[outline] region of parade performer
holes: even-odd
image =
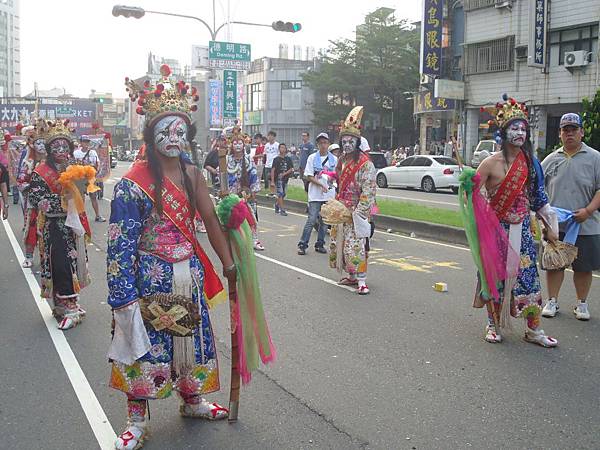
[[[37,210],[31,206],[29,199],[30,185],[33,172],[36,168],[46,157],[45,135],[48,127],[46,121],[42,119],[37,119],[29,132],[25,133],[28,137],[27,144],[27,153],[23,161],[20,166],[19,173],[17,177],[17,185],[21,195],[24,214],[24,224],[23,235],[25,247],[25,259],[21,267],[28,268],[32,267],[34,250],[37,245],[38,236],[37,231]]]
[[[176,82],[169,77],[170,69],[164,64],[160,69],[162,77],[155,86],[148,81],[141,86],[126,78],[130,99],[138,101],[137,113],[145,116],[144,138],[146,159],[136,162],[115,188],[108,231],[107,276],[109,291],[108,302],[112,308],[114,320],[113,339],[108,355],[112,362],[110,386],[127,394],[128,424],[116,441],[115,449],[136,449],[141,447],[148,434],[147,400],[168,398],[175,389],[181,398],[180,415],[217,421],[227,417],[228,410],[216,403],[205,400],[203,395],[220,390],[219,371],[215,342],[208,310],[227,297],[219,278],[196,237],[193,219],[198,211],[205,223],[209,239],[223,266],[223,274],[228,280],[230,288],[236,284],[236,265],[217,217],[201,172],[183,156],[196,132],[190,118],[199,96],[182,81]]]
[[[530,214],[532,210],[545,223],[544,238],[553,241],[558,238],[558,226],[556,214],[550,206],[544,189],[544,181],[540,163],[533,154],[526,106],[503,94],[504,103],[496,103],[496,119],[502,151],[487,158],[481,163],[476,173],[467,167],[460,177],[461,182],[459,196],[467,236],[478,271],[478,285],[474,303],[475,308],[487,308],[488,320],[485,332],[485,341],[492,343],[502,342],[500,328],[510,328],[510,316],[523,318],[525,325],[524,340],[546,347],[558,346],[558,341],[544,333],[540,326],[542,307],[541,287],[536,262],[537,258]],[[482,191],[486,191],[486,199]]]
[[[357,292],[361,295],[369,294],[369,289],[366,283],[369,243],[368,239],[371,233],[371,226],[369,222],[375,204],[376,192],[376,170],[368,155],[363,152],[360,147],[361,137],[361,122],[363,111],[363,106],[357,106],[351,110],[345,121],[341,123],[340,138],[340,145],[343,153],[338,162],[337,168],[339,190],[336,198],[351,212],[352,220],[332,227],[329,259],[331,268],[336,268],[341,274],[343,270],[349,274],[340,280],[340,284],[353,286],[357,286]]]
[[[95,180],[95,171],[83,171],[80,166],[68,165],[73,151],[73,136],[67,121],[47,122],[46,141],[47,158],[45,162],[38,165],[32,173],[28,197],[29,207],[38,211],[37,226],[42,238],[38,241],[41,260],[42,297],[53,301],[53,313],[59,322],[59,328],[64,330],[74,327],[84,319],[85,312],[78,303],[80,290],[89,284],[87,265],[86,240],[91,238],[90,228],[83,207],[83,201],[78,189],[74,183],[82,179]]]
[[[256,198],[256,193],[260,191],[260,181],[257,175],[256,167],[250,156],[245,153],[244,149],[246,136],[242,134],[239,127],[235,126],[232,130],[232,134],[227,138],[229,153],[227,157],[227,172],[229,189],[230,193],[235,194],[244,199],[246,203],[252,210],[258,221]],[[257,225],[253,225],[254,249],[262,252],[265,248],[258,238]]]

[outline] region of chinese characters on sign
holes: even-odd
[[[443,4],[444,0],[423,0],[423,14],[421,44],[421,74],[437,77],[441,76],[442,48],[443,10]]]
[[[209,81],[209,118],[211,126],[220,126],[222,122],[222,92],[223,92],[220,80],[213,79]]]
[[[251,48],[250,44],[243,44],[226,42],[210,41],[209,44],[209,67],[219,69],[244,70],[249,70],[251,63]]]
[[[530,65],[540,67],[546,67],[546,49],[547,27],[547,0],[534,0],[532,4],[530,25],[532,28],[531,38],[532,46],[529,51],[529,57]]]
[[[224,70],[223,75],[223,119],[233,119],[237,118],[237,95],[238,91],[237,86],[237,72],[232,70]]]
[[[434,97],[432,92],[420,92],[415,98],[414,113],[416,114],[428,112],[441,111],[449,111],[455,109],[455,100],[438,97]]]

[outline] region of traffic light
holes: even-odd
[[[138,19],[145,15],[145,9],[138,7],[134,7],[122,5],[115,5],[112,10],[112,15],[116,17],[121,16],[128,18],[131,17]]]
[[[93,102],[103,104],[105,101],[105,99],[101,97],[97,98],[93,98]]]
[[[300,23],[296,23],[279,21],[276,21],[272,23],[272,27],[275,31],[288,32],[294,33],[299,31],[303,28],[302,27]]]

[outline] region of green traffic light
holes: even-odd
[[[301,28],[302,28],[300,23],[294,23],[293,26],[293,32],[297,32],[301,30]]]
[[[98,102],[99,100],[99,103],[104,103],[104,99],[103,98],[99,98]]]

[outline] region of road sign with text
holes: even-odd
[[[251,48],[250,44],[244,44],[227,42],[209,41],[209,67],[219,69],[242,70],[249,70],[251,63]]]

